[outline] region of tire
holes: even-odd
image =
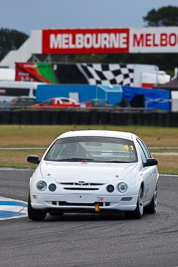
[[[154,193],[150,204],[144,208],[144,212],[147,213],[151,214],[155,214],[157,209],[157,188],[156,188]]]
[[[137,202],[137,206],[135,210],[133,211],[125,212],[125,217],[131,219],[141,219],[143,214],[143,192],[142,188],[140,188]]]
[[[29,192],[28,201],[28,217],[30,220],[39,221],[43,221],[45,219],[46,215],[46,213],[36,209],[33,209],[31,205],[30,193]]]

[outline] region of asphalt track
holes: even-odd
[[[48,216],[44,222],[35,222],[29,221],[26,217],[15,219],[0,221],[0,266],[62,266],[66,267],[71,266],[135,266],[178,266],[178,176],[160,176],[158,191],[158,212],[154,215],[145,214],[141,220],[126,220],[123,214],[115,215],[108,215],[70,214],[59,217]],[[29,177],[31,176],[32,170],[0,169],[0,196],[25,202],[27,201]]]

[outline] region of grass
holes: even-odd
[[[28,126],[22,125],[21,126],[15,125],[0,125],[0,147],[3,148],[24,148],[35,147],[43,148],[47,148],[54,139],[62,133],[67,131],[80,130],[100,129],[105,130],[128,131],[134,133],[143,139],[147,146],[152,147],[178,147],[178,128],[149,127],[151,126],[117,126],[103,125],[99,126],[69,125],[56,125],[52,126],[46,125],[37,126],[27,125]],[[39,155],[40,158],[45,150],[37,150],[0,150],[0,167],[28,168],[35,168],[37,165],[27,163],[26,159],[28,155],[33,154]],[[155,155],[159,162],[158,166],[160,173],[178,174],[178,156],[171,156]],[[178,150],[173,149],[167,150],[156,149],[151,151],[154,157],[154,152],[167,152],[171,151],[178,152]]]
[[[27,157],[30,155],[37,155],[41,158],[45,150],[1,150],[0,153],[0,167],[4,167],[19,168],[28,168],[35,169],[37,165],[28,163],[27,161]]]
[[[158,160],[158,168],[160,173],[163,174],[172,174],[177,175],[178,173],[178,167],[177,169],[178,163],[178,156],[169,156],[157,155],[155,156]],[[154,154],[152,154],[153,156],[154,158]]]
[[[43,126],[33,126],[29,125],[25,126],[21,125],[22,126],[12,125],[0,125],[0,147],[45,147],[49,145],[54,139],[62,133],[67,131],[76,130],[86,130],[99,129],[106,130],[127,131],[132,132],[142,138],[145,143],[149,146],[154,146],[158,147],[163,146],[178,146],[178,128],[149,127],[151,126],[110,126],[105,125],[97,126],[92,126],[78,125],[80,126],[71,125]]]

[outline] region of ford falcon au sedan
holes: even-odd
[[[39,164],[30,179],[30,185],[28,201],[28,217],[32,220],[44,220],[47,213],[54,215],[61,215],[65,213],[91,213],[124,212],[127,218],[135,218],[140,219],[145,211],[148,213],[155,213],[157,205],[157,188],[159,175],[157,167],[157,160],[152,157],[148,149],[142,140],[134,134],[125,132],[97,130],[87,130],[85,131],[73,131],[67,132],[59,136],[49,147],[46,151],[41,160],[36,156],[32,155],[27,158],[27,162]]]

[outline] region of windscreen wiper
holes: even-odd
[[[132,162],[124,161],[119,161],[115,160],[113,161],[105,161],[108,163],[130,163]]]
[[[68,158],[64,159],[61,159],[56,161],[62,161],[75,162],[82,162],[85,161],[83,162],[88,161],[94,161],[94,159],[88,158]]]

